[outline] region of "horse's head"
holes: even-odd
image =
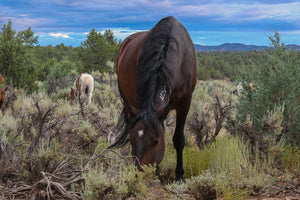
[[[138,120],[134,127],[133,127],[129,133],[129,140],[131,144],[132,148],[132,155],[135,159],[135,164],[140,170],[142,165],[147,165],[152,164],[150,165],[158,164],[162,161],[165,149],[164,134],[164,127],[162,122],[157,123],[156,127],[148,123],[146,123],[142,120]]]
[[[77,92],[72,88],[71,89],[70,95],[71,97],[71,104],[73,105],[77,96]]]

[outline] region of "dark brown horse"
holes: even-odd
[[[0,74],[0,108],[2,108],[4,103],[5,93],[6,83],[5,85],[5,80],[1,73]]]
[[[162,161],[165,149],[164,134],[164,122],[170,110],[176,109],[176,129],[173,137],[173,141],[177,154],[176,180],[182,180],[184,171],[182,161],[182,154],[185,143],[184,130],[185,121],[189,110],[193,91],[196,83],[196,58],[193,43],[185,27],[177,20],[173,17],[166,17],[159,21],[151,30],[134,34],[125,39],[120,48],[119,53],[117,69],[119,89],[124,103],[124,115],[126,126],[124,131],[117,140],[110,148],[115,147],[123,146],[129,141],[132,147],[132,154],[135,158],[135,164],[140,170],[142,165],[147,164],[157,165]]]

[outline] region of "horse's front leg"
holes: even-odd
[[[175,147],[177,155],[177,163],[175,173],[176,171],[176,181],[183,181],[183,176],[184,172],[183,165],[183,161],[182,157],[183,151],[185,144],[184,127],[186,119],[189,109],[191,101],[191,94],[190,96],[184,99],[176,110],[176,127],[175,132],[173,138],[174,147]]]

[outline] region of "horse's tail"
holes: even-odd
[[[88,95],[89,91],[89,85],[86,85],[85,92],[86,95]]]

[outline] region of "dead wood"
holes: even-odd
[[[23,197],[28,196],[32,197],[29,199],[40,199],[36,196],[41,194],[41,190],[45,192],[45,199],[49,200],[54,198],[54,196],[58,196],[63,199],[76,200],[82,199],[80,195],[71,191],[68,191],[66,188],[70,186],[71,184],[84,182],[84,179],[80,177],[79,178],[77,177],[71,180],[68,180],[64,178],[55,176],[55,175],[43,172],[41,172],[43,177],[44,178],[40,180],[32,185],[26,185],[24,184],[20,186],[12,188],[0,188],[0,194],[6,198],[13,199],[17,197]],[[60,182],[56,181],[52,181],[53,177],[60,180]]]

